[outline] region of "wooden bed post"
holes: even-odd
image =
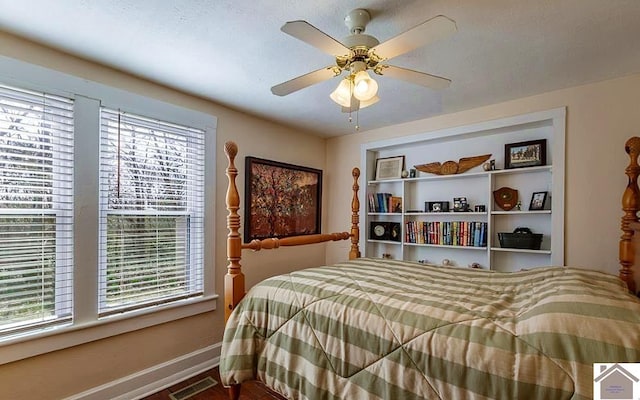
[[[227,321],[231,313],[243,297],[245,293],[245,282],[240,263],[242,247],[241,237],[239,232],[240,224],[240,217],[238,214],[240,200],[236,184],[236,177],[238,172],[235,166],[234,161],[238,151],[237,145],[230,141],[225,143],[224,151],[228,159],[228,165],[226,172],[229,181],[226,196],[226,206],[228,211],[227,224],[228,232],[227,247],[228,270],[225,276],[225,322]]]
[[[243,249],[258,251],[262,249],[275,249],[283,246],[294,246],[327,242],[332,241],[351,239],[351,245],[349,259],[360,258],[359,244],[359,213],[360,203],[358,197],[360,169],[354,168],[352,172],[353,179],[352,218],[351,232],[305,235],[280,238],[275,237],[261,240],[254,240],[244,245],[239,231],[241,226],[238,212],[240,205],[240,199],[236,183],[238,172],[234,162],[238,152],[236,143],[229,141],[225,143],[224,150],[228,160],[228,165],[226,169],[226,174],[228,178],[228,185],[226,195],[226,206],[228,211],[227,224],[228,231],[227,244],[227,258],[229,262],[224,282],[224,291],[225,323],[245,295],[245,278],[242,272],[240,262]],[[230,400],[239,400],[241,384],[233,384],[227,387]]]
[[[625,171],[629,181],[622,197],[622,209],[624,212],[621,222],[621,228],[623,232],[619,246],[619,253],[621,268],[619,271],[620,278],[625,281],[630,291],[635,293],[636,289],[635,281],[633,275],[633,268],[635,261],[635,247],[633,244],[634,231],[638,230],[638,226],[634,229],[633,225],[637,225],[638,219],[637,214],[639,207],[639,198],[638,177],[640,173],[640,167],[638,164],[638,157],[640,154],[640,137],[632,137],[625,143],[625,150],[631,159]]]
[[[352,188],[353,188],[353,195],[351,207],[352,207],[352,225],[350,233],[351,237],[351,248],[349,254],[349,260],[360,258],[361,255],[359,249],[359,213],[360,203],[358,197],[359,186],[358,181],[360,175],[360,171],[358,167],[352,169],[352,175],[354,180]]]
[[[228,212],[227,223],[227,227],[229,231],[227,242],[227,258],[229,262],[224,282],[225,292],[224,296],[225,306],[225,324],[233,310],[244,296],[245,290],[244,274],[242,272],[240,263],[242,247],[241,237],[239,233],[240,223],[240,217],[237,212],[239,208],[239,195],[236,184],[236,177],[238,173],[234,163],[238,150],[236,143],[229,141],[225,143],[224,151],[228,159],[228,165],[226,170],[226,174],[228,178],[228,186],[226,196],[226,205]],[[239,400],[241,384],[231,385],[228,389],[229,400]]]

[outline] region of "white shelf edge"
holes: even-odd
[[[391,244],[396,245],[401,245],[402,243],[397,241],[383,240],[367,239],[367,242],[370,243]]]
[[[551,250],[533,250],[527,249],[507,248],[495,247],[491,247],[490,251],[503,252],[525,253],[534,254],[538,254],[551,255]]]
[[[546,214],[550,214],[553,212],[550,210],[533,210],[529,211],[527,210],[523,210],[521,211],[491,211],[492,216],[493,215],[525,215]]]
[[[402,213],[398,213],[380,212],[368,212],[367,215],[370,216],[399,216],[403,215]]]
[[[552,165],[545,165],[543,166],[528,167],[520,168],[505,169],[499,170],[489,171],[489,173],[498,175],[503,174],[517,174],[526,173],[543,172],[545,171],[552,172]]]
[[[445,215],[449,216],[456,215],[474,215],[487,216],[487,212],[422,212],[410,213],[406,212],[408,213],[403,213],[404,216],[440,216]]]
[[[547,172],[552,172],[552,165],[546,165],[542,166],[506,169],[487,171],[474,172],[458,174],[421,176],[413,178],[402,178],[379,180],[371,180],[367,181],[367,185],[376,185],[384,183],[413,182],[417,182],[433,180],[446,180],[455,179],[474,178],[491,175],[516,174],[540,172],[549,171]]]

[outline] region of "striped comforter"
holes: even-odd
[[[228,321],[224,336],[220,369],[222,383],[227,385],[257,378],[290,399],[555,399],[591,399],[594,379],[592,362],[640,362],[640,301],[627,293],[616,277],[588,270],[562,267],[507,273],[439,267],[392,260],[360,259],[338,265],[308,269],[268,279],[252,288]]]

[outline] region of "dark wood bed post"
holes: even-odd
[[[625,143],[625,150],[631,159],[625,171],[629,181],[622,197],[622,209],[624,212],[621,222],[621,228],[623,232],[619,246],[619,255],[621,267],[619,274],[620,278],[625,281],[630,291],[635,293],[636,289],[635,281],[633,276],[635,259],[634,232],[640,231],[637,214],[639,207],[640,197],[638,185],[638,177],[640,173],[640,166],[638,163],[638,157],[640,154],[640,137],[632,137]]]
[[[358,181],[360,175],[360,171],[357,167],[352,169],[352,175],[354,180],[352,188],[353,190],[352,205],[351,203],[352,211],[352,225],[350,233],[351,237],[351,248],[349,254],[349,260],[360,258],[361,254],[359,248],[359,234],[360,236],[359,227],[359,213],[360,203],[358,197],[359,186]]]

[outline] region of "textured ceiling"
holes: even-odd
[[[453,82],[448,89],[436,91],[382,76],[378,77],[380,102],[359,112],[360,130],[366,130],[462,110],[558,89],[640,72],[640,0],[320,0],[314,1],[272,0],[0,0],[0,29],[102,64],[268,119],[328,136],[353,133],[354,126],[327,95],[338,85],[339,77],[282,97],[271,95],[271,86],[332,64],[332,57],[280,31],[284,21],[305,20],[339,41],[348,34],[343,17],[354,8],[367,8],[373,17],[365,31],[382,42],[436,15],[445,15],[456,22],[458,31],[452,36],[390,60],[390,64],[449,78]]]

